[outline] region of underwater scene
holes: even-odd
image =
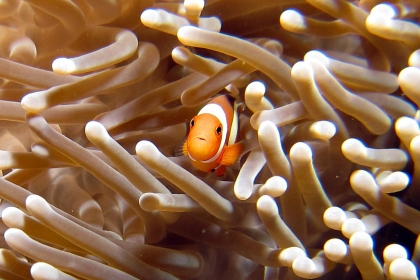
[[[0,279],[36,279],[227,279],[365,279],[417,280],[420,263],[420,69],[420,0],[359,0],[173,0],[0,0]]]

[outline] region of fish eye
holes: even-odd
[[[190,127],[193,127],[195,124],[195,122],[193,118],[190,122]]]
[[[215,171],[214,167],[212,170],[211,168],[211,172],[214,173]]]
[[[219,126],[216,128],[216,132],[219,136],[221,134],[222,130],[221,126]]]

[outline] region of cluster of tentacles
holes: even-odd
[[[420,138],[418,108],[420,101],[420,1],[394,1],[390,4],[377,0],[346,1],[342,0],[207,0],[164,1],[140,0],[11,0],[0,2],[0,193],[1,202],[0,279],[296,279],[300,278],[345,279],[416,279],[420,258]],[[243,102],[244,110],[240,116],[240,139],[254,139],[259,144],[221,177],[194,170],[187,157],[174,155],[186,137],[188,121],[216,94],[228,94]]]

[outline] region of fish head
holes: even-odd
[[[217,153],[221,144],[223,127],[219,120],[215,116],[210,114],[205,113],[194,117],[190,122],[190,129],[187,140],[187,147],[189,156],[195,160],[201,161],[210,159]]]

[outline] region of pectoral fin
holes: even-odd
[[[239,159],[246,153],[260,146],[257,138],[251,138],[234,144],[229,146],[225,146],[220,164],[228,166],[235,165],[233,164],[238,164]]]
[[[187,140],[185,140],[185,141],[182,145],[178,145],[175,150],[174,153],[175,151],[175,156],[188,156],[187,144]]]
[[[229,146],[225,146],[223,152],[222,158],[220,164],[222,165],[229,166],[235,164],[239,158],[242,153],[244,149],[244,147],[243,143],[239,142]]]
[[[188,156],[187,141],[185,141],[182,147],[182,152],[184,156]]]

